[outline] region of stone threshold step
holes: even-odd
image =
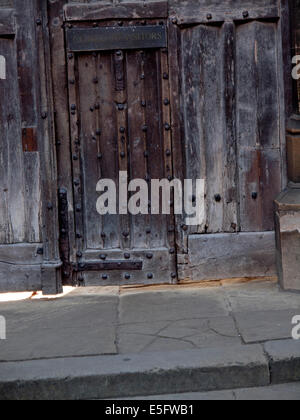
[[[300,342],[293,342],[289,341],[267,343],[264,348],[260,345],[241,345],[230,347],[183,351],[149,353],[111,356],[101,356],[0,363],[0,400],[55,400],[100,399],[130,397],[136,396],[191,392],[202,392],[231,389],[268,386],[272,381],[286,382],[300,380]]]

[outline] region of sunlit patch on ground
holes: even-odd
[[[0,303],[4,303],[21,301],[28,300],[41,300],[45,299],[45,300],[62,298],[70,293],[74,290],[74,287],[69,286],[65,286],[64,288],[63,286],[63,293],[58,295],[51,295],[47,296],[43,295],[41,291],[37,292],[27,292],[5,293],[0,293]]]
[[[32,295],[30,299],[33,300],[45,300],[56,299],[61,298],[67,295],[72,292],[75,288],[71,286],[64,286],[63,289],[63,293],[56,295],[43,295],[43,293],[41,292],[37,292]]]
[[[0,303],[7,302],[12,302],[26,300],[31,298],[33,294],[32,292],[24,292],[20,293],[1,293],[0,296]]]

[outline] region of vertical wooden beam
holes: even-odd
[[[291,9],[291,3],[295,0],[280,0],[280,21],[278,25],[279,39],[281,39],[281,43],[278,41],[279,55],[279,63],[282,68],[282,75],[284,82],[283,91],[282,96],[284,97],[285,109],[285,115],[287,120],[293,112],[292,105],[292,92],[291,73],[292,69],[291,56]]]
[[[79,118],[79,109],[77,97],[76,74],[76,63],[78,63],[78,59],[74,54],[70,53],[68,56],[68,79],[73,82],[69,87],[69,99],[70,123],[70,135],[72,158],[72,179],[78,184],[73,188],[74,198],[74,204],[73,204],[76,229],[75,228],[76,236],[76,260],[81,258],[83,251],[83,244],[84,232],[82,208],[81,181],[82,183],[80,162],[81,156],[81,144],[80,129],[78,124]],[[74,282],[77,282],[77,279],[73,279]]]
[[[169,36],[168,43],[170,90],[171,118],[172,136],[173,171],[173,175],[175,179],[184,180],[186,171],[184,158],[184,140],[182,115],[180,111],[181,107],[180,92],[180,81],[178,73],[178,69],[180,68],[181,46],[180,37],[180,31],[176,23],[176,19],[170,18],[168,24],[168,32]],[[185,221],[183,214],[175,217],[175,229],[177,252],[179,254],[188,254],[188,235],[182,228]]]
[[[225,22],[222,29],[223,57],[223,92],[224,110],[223,121],[224,129],[223,152],[224,156],[223,179],[223,192],[224,196],[223,203],[223,218],[222,227],[224,232],[233,232],[238,230],[240,225],[240,218],[238,202],[238,181],[237,158],[237,144],[236,121],[236,88],[235,84],[236,76],[235,60],[236,44],[235,24],[232,22]]]
[[[55,294],[61,292],[62,288],[61,277],[61,268],[62,264],[59,252],[59,229],[58,218],[57,169],[55,147],[54,113],[52,91],[51,68],[50,47],[48,25],[47,3],[43,0],[38,0],[38,12],[41,23],[37,28],[38,62],[40,86],[40,93],[38,103],[38,107],[40,116],[38,125],[39,139],[39,147],[41,158],[42,205],[42,234],[44,246],[44,259],[42,269],[42,286],[44,294]]]
[[[287,150],[288,172],[288,178],[291,186],[300,188],[300,79],[289,82],[289,87],[293,89],[292,95],[294,99],[288,98],[286,100],[290,99],[287,105],[290,112],[294,113],[287,122]],[[291,35],[290,43],[291,49],[291,53],[290,58],[300,54],[300,0],[291,0],[291,11],[290,15]]]
[[[50,37],[50,45],[52,65],[53,100],[54,104],[55,114],[56,152],[57,158],[58,180],[58,188],[63,190],[67,193],[68,207],[68,212],[67,217],[68,221],[67,238],[65,236],[60,245],[64,252],[65,257],[62,257],[65,262],[63,270],[63,284],[72,284],[71,272],[71,268],[66,262],[65,258],[67,254],[71,263],[76,262],[75,223],[74,223],[73,200],[72,166],[71,161],[70,129],[68,99],[68,85],[72,86],[73,80],[68,78],[67,70],[63,10],[66,0],[57,0],[56,2],[48,1],[48,14]]]
[[[118,130],[118,136],[117,140],[118,146],[118,153],[119,171],[127,172],[129,168],[128,161],[129,163],[128,132],[128,119],[126,105],[128,99],[127,82],[125,77],[126,71],[126,54],[122,51],[117,51],[112,55],[115,78],[114,100],[117,105],[116,118]],[[133,233],[131,227],[130,219],[129,215],[120,215],[120,219],[121,237],[120,241],[123,249],[130,249],[132,240]],[[118,105],[122,105],[119,110]],[[123,129],[125,129],[123,133]]]
[[[292,5],[292,14],[291,12],[292,18],[292,57],[300,55],[300,0],[293,0]],[[298,114],[300,114],[300,79],[294,81],[293,97],[294,99],[294,111]]]

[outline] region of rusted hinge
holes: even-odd
[[[72,267],[70,263],[70,254],[69,231],[68,204],[67,189],[61,188],[59,191],[59,220],[60,236],[59,238],[60,254],[63,265],[62,274],[63,274],[64,284],[69,284],[69,282],[72,277]]]
[[[115,90],[118,91],[124,91],[125,89],[125,81],[124,60],[124,55],[123,51],[120,50],[115,53],[114,57],[115,77]]]
[[[109,261],[97,261],[81,262],[73,265],[73,269],[78,272],[91,271],[123,271],[121,270],[128,271],[138,271],[143,269],[143,261],[132,261],[114,260]]]

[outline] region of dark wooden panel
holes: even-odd
[[[93,20],[126,19],[158,18],[164,18],[168,17],[168,4],[167,0],[162,2],[151,2],[142,4],[137,2],[133,3],[118,3],[113,5],[101,4],[69,4],[65,6],[65,18],[69,21],[78,21],[82,20],[86,21]]]
[[[82,182],[80,158],[81,156],[81,148],[80,127],[79,125],[80,121],[79,117],[77,84],[78,66],[78,60],[73,54],[69,54],[68,59],[69,100],[68,103],[70,115],[70,131],[71,153],[70,159],[72,167],[72,184],[74,185],[73,192],[73,198],[71,207],[71,217],[74,217],[76,241],[73,252],[71,252],[71,260],[75,260],[77,257],[77,253],[83,251],[84,229],[82,211],[83,206],[82,199]]]
[[[300,55],[300,5],[299,0],[294,0],[291,2],[292,8],[291,7],[292,24],[292,56]],[[293,85],[294,89],[293,95],[294,97],[294,111],[300,114],[300,79],[295,80]]]
[[[132,75],[126,73],[126,53],[119,50],[114,53],[112,58],[113,62],[114,82],[111,87],[113,91],[113,99],[114,101],[113,108],[116,113],[116,126],[117,134],[116,138],[117,144],[117,156],[119,171],[126,172],[130,178],[129,172],[130,170],[129,158],[130,148],[129,127],[128,112],[128,82]],[[130,249],[133,245],[134,237],[132,229],[133,229],[133,225],[131,215],[125,214],[121,208],[121,203],[119,203],[119,236],[122,249]],[[121,182],[117,182],[117,183],[121,189]]]
[[[146,137],[148,157],[148,173],[146,175],[148,180],[165,178],[164,167],[163,129],[163,122],[160,115],[161,99],[161,80],[163,77],[160,70],[159,59],[159,53],[154,51],[145,51],[145,100],[147,104],[146,111],[146,126],[147,128]],[[167,224],[167,217],[163,215],[151,215],[151,225],[150,242],[152,248],[166,245],[167,238],[166,234]],[[151,185],[149,181],[149,187]]]
[[[97,85],[94,81],[97,76],[98,56],[90,54],[85,55],[80,55],[78,59],[78,93],[77,112],[80,116],[80,140],[82,153],[81,154],[82,174],[81,185],[75,187],[79,193],[83,194],[83,207],[85,234],[87,246],[92,248],[99,245],[101,238],[101,228],[100,217],[97,213],[96,208],[97,195],[96,190],[96,186],[100,178],[100,169],[98,163],[98,142],[99,138],[96,134],[98,127],[97,121],[98,111],[100,104],[100,99]],[[74,105],[70,104],[71,108]]]
[[[145,106],[147,106],[147,101],[145,95],[144,79],[140,76],[145,72],[144,51],[137,52],[127,52],[127,78],[128,100],[128,135],[130,143],[129,147],[130,179],[144,179],[147,173],[148,159],[146,151],[147,149],[146,141],[147,133],[143,132],[141,128],[145,126]],[[132,229],[133,247],[138,248],[146,248],[149,243],[149,236],[146,232],[149,225],[149,216],[145,215],[136,215],[132,220]]]
[[[127,265],[117,268],[97,264],[81,270],[77,280],[82,284],[91,284],[91,272],[100,271],[101,283],[120,284],[172,282],[176,280],[173,216],[164,216],[118,214],[101,216],[97,213],[96,203],[100,193],[95,190],[99,179],[115,180],[119,185],[119,171],[128,171],[128,182],[132,179],[144,179],[148,181],[172,176],[172,148],[170,106],[168,55],[166,51],[148,50],[81,53],[77,54],[68,54],[69,68],[69,108],[71,123],[71,132],[74,188],[75,196],[74,211],[76,215],[76,231],[78,240],[76,250],[78,268],[86,259],[87,253],[95,253],[92,263],[99,259],[106,262],[114,261],[113,254],[119,253],[118,262],[125,258]],[[139,251],[147,267],[139,274],[131,274],[132,259]],[[115,24],[112,22],[100,22],[104,26]],[[168,235],[169,226],[173,228]],[[149,26],[155,23],[149,20]],[[88,27],[87,22],[81,26]],[[168,105],[164,102],[168,98]]]
[[[109,285],[121,285],[128,284],[128,285],[169,283],[176,280],[171,278],[171,273],[175,272],[174,256],[170,256],[169,250],[165,248],[159,248],[155,249],[144,249],[130,250],[131,261],[141,261],[143,265],[143,271],[137,270],[119,270],[96,272],[84,272],[85,284],[86,286]],[[108,259],[113,261],[122,260],[124,259],[124,251],[116,249],[106,252]],[[87,263],[95,261],[99,256],[97,251],[87,251],[84,256]],[[152,278],[147,277],[150,273]],[[126,274],[130,275],[125,278]]]
[[[121,150],[119,151],[118,139],[122,140],[124,136],[124,150],[127,155],[127,125],[124,126],[126,132],[120,133],[121,126],[118,126],[117,115],[117,107],[115,103],[114,91],[116,86],[113,57],[110,53],[105,53],[100,55],[100,62],[98,71],[100,99],[100,114],[99,127],[101,130],[101,135],[98,140],[98,152],[100,155],[99,163],[101,178],[105,178],[109,179],[118,180],[120,165],[120,154]],[[102,235],[99,242],[100,248],[104,249],[119,248],[122,246],[121,228],[118,215],[107,215],[102,217]]]

